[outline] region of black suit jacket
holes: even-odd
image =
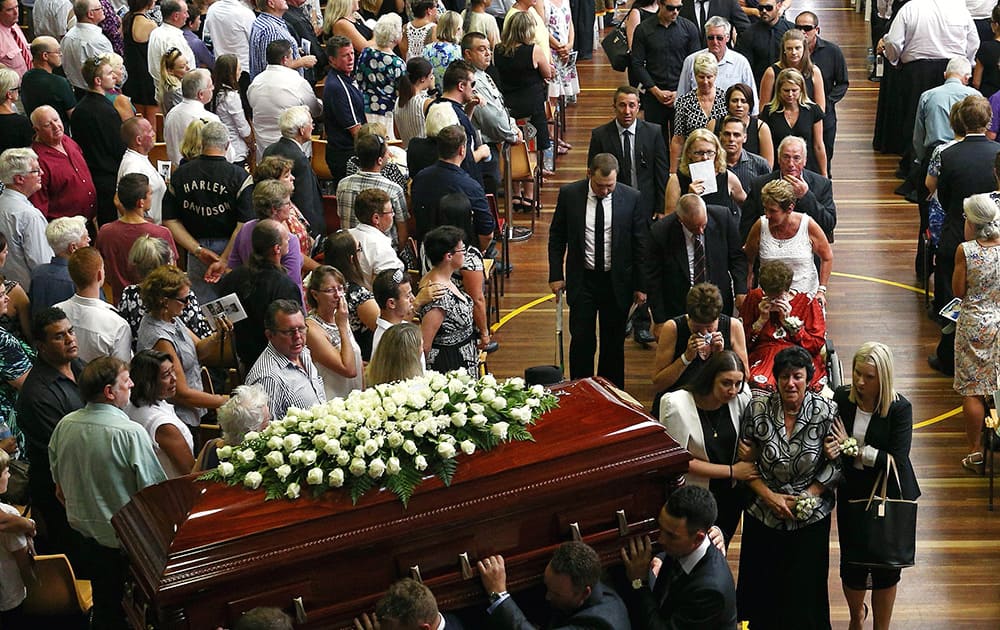
[[[708,0],[706,19],[715,16],[724,17],[735,29],[739,35],[751,26],[750,19],[740,6],[737,0]],[[697,12],[697,0],[684,0],[679,14],[700,26],[700,39],[703,46],[706,44],[704,28],[699,22]]]
[[[831,243],[833,242],[833,232],[837,222],[836,209],[832,193],[832,182],[827,178],[808,170],[802,170],[802,177],[808,185],[809,191],[795,203],[795,210],[809,215],[821,228]],[[770,173],[756,178],[751,182],[751,189],[743,206],[739,228],[740,237],[744,242],[755,222],[765,213],[761,200],[761,190],[766,183],[782,178],[778,168]]]
[[[310,223],[309,232],[314,236],[322,235],[326,232],[321,192],[316,174],[312,168],[310,160],[303,152],[294,140],[283,137],[263,150],[263,157],[274,155],[284,157],[293,161],[292,174],[295,178],[294,187],[291,199]]]
[[[988,140],[984,135],[971,135],[941,152],[941,168],[938,180],[938,195],[945,214],[945,218],[939,249],[940,254],[953,264],[955,251],[960,243],[965,240],[964,234],[963,202],[969,196],[979,193],[990,192],[997,188],[992,169],[988,166],[993,164],[995,157],[1000,150],[1000,143]]]
[[[667,148],[662,133],[660,125],[637,119],[634,142],[635,168],[638,181],[631,184],[640,191],[640,207],[648,221],[654,213],[663,213],[665,190],[669,168]],[[588,153],[587,163],[590,164],[594,156],[600,153],[609,153],[615,156],[621,166],[622,160],[622,147],[616,121],[613,120],[592,130]]]
[[[633,626],[638,630],[733,630],[737,629],[736,596],[734,580],[725,557],[715,546],[710,544],[705,555],[689,574],[684,574],[682,569],[668,556],[661,568],[654,590],[644,588],[637,590],[629,588],[624,590],[624,595],[633,619]],[[671,574],[681,572],[676,578],[671,581]]]
[[[547,627],[553,630],[564,629],[597,630],[631,630],[628,613],[622,600],[614,590],[598,582],[594,587],[590,596],[579,609],[569,614],[557,614]],[[536,626],[529,622],[512,597],[508,597],[489,616],[489,626],[497,630],[535,630]]]
[[[560,190],[549,233],[548,249],[549,267],[549,282],[565,280],[567,298],[571,309],[579,293],[584,270],[585,228],[587,197],[590,186],[589,180],[585,179],[562,186]],[[611,224],[612,228],[611,274],[616,300],[626,310],[633,301],[633,290],[645,290],[639,262],[643,260],[647,230],[647,219],[639,208],[639,192],[633,188],[625,185],[617,185],[612,194]],[[565,258],[565,275],[563,268]]]
[[[648,250],[644,265],[649,302],[654,322],[660,323],[686,312],[686,295],[691,286],[689,264],[683,227],[676,214],[672,214],[652,224],[648,245]],[[711,204],[707,208],[708,222],[704,235],[707,270],[707,280],[718,287],[723,297],[723,313],[732,314],[734,306],[734,287],[736,295],[746,293],[747,275],[747,263],[734,219],[726,207]]]

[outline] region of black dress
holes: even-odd
[[[132,28],[136,13],[129,13],[123,21],[122,27],[124,43],[124,53],[123,58],[128,78],[122,87],[122,92],[131,99],[134,104],[152,106],[157,105],[155,98],[155,87],[148,66],[147,58],[148,42],[139,43],[134,40],[132,34]]]
[[[771,133],[774,155],[777,155],[777,148],[786,136],[799,136],[805,141],[807,154],[806,168],[816,173],[820,173],[816,153],[813,149],[813,124],[824,119],[824,114],[818,105],[814,104],[800,105],[798,118],[793,126],[789,126],[782,108],[772,112],[769,105],[762,110],[761,119],[769,125]]]
[[[504,101],[514,118],[528,118],[537,131],[537,144],[540,149],[549,148],[549,135],[545,113],[546,85],[538,69],[534,67],[532,59],[534,44],[521,44],[509,56],[498,52],[495,56],[495,63],[501,79]]]
[[[23,148],[31,146],[34,134],[34,131],[28,118],[22,114],[18,113],[0,114],[0,153],[10,148]]]
[[[994,40],[982,41],[976,55],[976,60],[980,62],[983,66],[983,72],[979,89],[983,96],[988,98],[1000,89],[1000,66],[1000,41]]]
[[[719,205],[727,208],[730,207],[731,201],[728,180],[729,170],[716,174],[717,192],[701,196],[706,205],[711,204]],[[681,195],[686,194],[692,181],[691,177],[678,170],[676,174],[679,182]]]
[[[660,413],[660,400],[666,392],[680,390],[696,376],[706,362],[699,356],[695,357],[673,385],[655,395],[652,408],[652,415],[658,418]],[[691,333],[687,320],[687,315],[681,315],[672,319],[675,324],[677,331],[674,352],[675,359],[681,355],[686,349]],[[731,337],[731,318],[725,314],[720,314],[717,327],[723,338],[723,347],[727,350],[732,350]]]
[[[710,463],[726,465],[733,462],[736,449],[737,433],[730,415],[730,405],[723,405],[717,409],[711,411],[698,409],[699,418],[702,427],[706,452]],[[716,500],[718,508],[716,523],[722,531],[727,545],[734,535],[741,517],[745,501],[742,486],[734,486],[730,479],[710,479],[708,488]]]

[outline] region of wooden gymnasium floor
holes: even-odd
[[[808,9],[818,13],[824,36],[842,46],[850,69],[850,91],[838,107],[839,130],[833,167],[835,197],[838,210],[834,271],[829,294],[829,332],[847,368],[854,350],[865,341],[876,340],[889,344],[895,353],[898,389],[913,402],[915,424],[911,456],[923,491],[918,522],[917,566],[904,571],[894,615],[895,625],[916,628],[1000,628],[1000,583],[994,570],[1000,559],[1000,512],[986,511],[986,480],[962,469],[959,460],[966,454],[959,398],[952,389],[951,380],[929,369],[926,359],[936,345],[937,329],[925,315],[923,300],[913,269],[917,223],[916,208],[892,193],[899,182],[892,176],[899,158],[874,153],[871,141],[878,84],[868,82],[865,58],[869,42],[868,25],[846,0],[804,0],[795,4],[789,15]],[[502,323],[496,336],[502,348],[488,359],[491,372],[505,376],[522,374],[526,366],[555,363],[555,304],[547,287],[546,232],[559,186],[584,177],[590,129],[611,119],[613,90],[625,77],[612,70],[599,50],[592,61],[580,62],[582,92],[578,103],[568,108],[568,141],[576,147],[560,160],[542,195],[544,208],[534,237],[511,245],[514,269],[501,302]],[[643,349],[630,339],[626,341],[626,389],[648,407],[653,395],[649,381],[655,348]],[[830,598],[834,627],[847,627],[848,614],[838,575],[839,554],[835,533],[831,541]],[[730,551],[731,565],[736,572],[739,553],[738,536]]]

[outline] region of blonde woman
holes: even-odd
[[[161,109],[164,116],[176,105],[182,101],[181,86],[181,80],[189,69],[187,61],[182,52],[176,48],[172,48],[162,55],[160,62],[160,91],[162,95],[161,104]]]
[[[823,109],[826,105],[825,89],[821,69],[812,63],[810,57],[809,46],[802,30],[796,29],[791,29],[782,36],[780,57],[778,61],[767,68],[761,80],[760,87],[760,100],[764,103],[771,101],[773,97],[773,92],[776,78],[782,70],[791,68],[799,71],[804,80],[806,94]]]
[[[359,14],[359,0],[330,0],[326,6],[323,23],[322,36],[324,40],[336,35],[347,37],[351,42],[356,54],[360,54],[365,48],[375,46],[372,29],[367,26]]]
[[[116,53],[107,53],[100,58],[111,66],[114,79],[114,85],[105,91],[105,97],[112,103],[119,115],[123,122],[136,115],[136,109],[133,105],[130,98],[122,93],[122,87],[126,77],[125,72],[124,59]]]
[[[731,199],[741,205],[746,199],[746,194],[737,176],[727,169],[725,153],[717,136],[702,127],[692,131],[684,142],[676,172],[669,176],[665,196],[665,212],[669,214],[673,213],[682,194],[694,193],[701,196],[706,204],[714,204],[729,208]],[[690,171],[690,164],[711,160],[714,164],[716,192],[705,194],[706,182],[700,179],[694,180]]]
[[[369,387],[384,383],[389,383],[423,375],[424,371],[422,358],[423,354],[423,343],[420,327],[412,323],[404,322],[392,326],[384,333],[368,367],[366,379]]]
[[[545,17],[546,9],[544,0],[516,0],[508,11],[504,19],[501,40],[505,38],[513,15],[520,13],[526,13],[531,17],[534,27],[531,33],[531,37],[528,43],[532,40],[544,54],[546,62],[551,63],[551,52],[549,48],[550,36]]]
[[[693,130],[706,127],[710,120],[726,116],[726,106],[724,93],[715,86],[718,70],[718,64],[714,55],[707,53],[696,56],[693,67],[696,83],[696,88],[685,94],[678,95],[675,104],[674,133],[670,145],[670,154],[671,172],[675,171],[680,153],[687,137]]]
[[[827,158],[823,135],[823,122],[824,114],[822,108],[809,98],[804,78],[797,69],[785,69],[778,74],[775,94],[767,105],[763,107],[760,118],[767,123],[771,131],[772,145],[775,155],[782,140],[788,136],[798,136],[804,140],[808,149],[806,168],[827,178]]]
[[[459,44],[463,33],[461,16],[453,11],[446,11],[438,20],[436,32],[436,41],[429,43],[424,47],[422,55],[431,63],[435,80],[435,85],[438,92],[443,91],[443,76],[449,64],[463,56]]]

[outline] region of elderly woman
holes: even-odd
[[[461,16],[454,11],[447,11],[438,18],[435,40],[426,44],[421,55],[431,63],[435,80],[435,87],[439,92],[443,92],[443,77],[446,69],[453,61],[463,58],[459,44],[463,33]]]
[[[285,182],[274,179],[262,181],[254,186],[253,195],[253,206],[256,218],[243,224],[234,234],[227,263],[230,269],[234,269],[247,263],[252,255],[251,236],[255,225],[261,220],[272,219],[287,226],[287,222],[292,216],[292,206],[289,187]],[[281,263],[289,277],[296,285],[301,287],[303,259],[298,237],[289,229],[288,251],[282,257]]]
[[[743,148],[748,152],[759,155],[765,159],[769,166],[773,167],[774,161],[774,147],[771,136],[770,127],[756,116],[751,115],[755,104],[753,91],[750,86],[742,83],[737,83],[730,86],[725,93],[727,116],[734,116],[743,121],[746,127],[746,136]],[[721,136],[724,117],[714,119],[707,124],[708,129]]]
[[[428,61],[419,55],[406,62],[405,73],[398,78],[397,89],[397,101],[392,113],[394,122],[404,148],[408,148],[411,138],[425,138],[425,110],[431,97],[426,93],[428,89],[433,87],[434,83],[433,69]]]
[[[142,279],[151,274],[153,270],[161,266],[174,264],[175,260],[174,250],[166,240],[144,234],[136,239],[128,253],[128,267],[133,279]],[[132,333],[134,350],[138,335],[140,323],[147,311],[140,298],[140,285],[136,283],[123,288],[117,308],[120,315],[129,323]],[[192,293],[180,316],[183,323],[201,340],[212,334],[212,329],[200,308],[196,295]]]
[[[22,148],[31,146],[34,134],[34,130],[28,118],[24,114],[18,113],[15,104],[19,99],[19,93],[21,80],[16,72],[0,65],[0,153],[10,148]]]
[[[372,36],[372,29],[368,27],[359,14],[359,0],[329,0],[326,5],[324,15],[321,40],[325,41],[335,35],[347,37],[351,42],[356,54],[360,54],[365,48],[373,45]]]
[[[444,127],[460,124],[453,107],[445,105],[432,106],[427,110],[425,122],[425,137],[412,137],[407,149],[407,162],[411,175],[414,176],[425,167],[435,164],[438,160],[437,136]]]
[[[213,469],[219,465],[217,450],[223,446],[236,446],[242,442],[246,434],[252,431],[261,431],[267,426],[271,419],[268,395],[259,385],[242,385],[233,389],[228,401],[218,409],[217,416],[219,425],[222,432],[222,437],[206,443],[199,454],[192,472],[201,472]]]
[[[864,542],[858,539],[865,534],[852,529],[847,507],[850,501],[868,499],[877,476],[887,472],[888,456],[893,457],[899,476],[899,487],[892,486],[903,500],[916,500],[921,494],[909,457],[912,434],[912,410],[910,402],[894,390],[894,363],[891,350],[881,343],[869,342],[859,348],[852,360],[852,383],[839,388],[833,396],[841,417],[834,423],[832,436],[826,438],[826,453],[832,459],[841,459],[844,479],[837,491],[838,529],[841,554],[840,574],[844,593],[850,608],[850,630],[860,630],[868,612],[864,603],[866,590],[871,590],[874,627],[878,630],[889,629],[901,569],[878,568],[864,565],[878,562],[866,555]],[[857,439],[858,454],[850,456],[841,453],[840,444],[849,437]]]
[[[293,198],[295,194],[295,177],[292,172],[294,163],[291,159],[277,155],[271,155],[259,161],[253,173],[253,185],[245,187],[240,193],[240,203],[245,203],[249,206],[253,207],[253,193],[258,183],[269,180],[277,180],[284,184]],[[304,272],[309,272],[319,264],[311,258],[315,241],[308,231],[309,223],[297,206],[293,202],[289,213],[289,217],[285,224],[291,234],[298,238]]]
[[[751,269],[756,262],[783,261],[792,271],[793,275],[791,289],[815,297],[825,308],[827,287],[832,269],[833,256],[829,241],[820,227],[809,215],[795,211],[796,198],[792,185],[784,180],[767,182],[761,190],[761,202],[764,207],[764,215],[755,222],[748,235],[744,248]],[[748,289],[754,285],[753,275],[748,273]],[[820,258],[820,266],[817,274],[814,257]]]
[[[740,205],[746,200],[746,194],[737,176],[727,169],[725,152],[717,136],[706,129],[701,128],[692,130],[684,143],[677,171],[669,176],[665,194],[665,210],[668,215],[676,210],[678,201],[681,195],[691,193],[700,195],[705,203],[719,205],[729,208],[731,199]],[[690,169],[691,164],[710,160],[714,165],[716,191],[705,195],[706,183],[703,179],[693,179]]]
[[[791,68],[780,71],[775,82],[777,88],[773,97],[761,112],[761,117],[770,127],[773,147],[776,153],[781,141],[787,136],[797,136],[802,138],[809,149],[807,159],[806,168],[824,176],[828,176],[826,151],[823,139],[823,123],[824,113],[821,107],[809,98],[803,77],[797,70]]]
[[[726,110],[725,94],[715,87],[718,70],[718,62],[711,52],[697,55],[692,65],[697,87],[686,94],[678,95],[675,104],[674,133],[670,145],[670,155],[671,173],[676,171],[680,154],[685,145],[686,138],[696,129],[705,128],[710,120],[725,116]]]
[[[782,35],[779,60],[767,68],[760,81],[760,96],[761,102],[768,102],[772,100],[776,79],[784,69],[795,69],[802,75],[805,87],[805,94],[822,109],[826,107],[826,94],[821,69],[811,62],[809,46],[803,31],[796,28],[787,31]]]
[[[792,288],[792,270],[787,264],[780,260],[762,262],[760,272],[760,287],[750,290],[740,309],[745,335],[748,342],[750,384],[755,390],[773,391],[778,384],[771,378],[775,357],[782,350],[791,346],[802,347],[814,358],[809,386],[814,392],[822,389],[826,379],[825,363],[822,355],[825,345],[826,326],[822,308],[817,300]]]
[[[226,336],[232,336],[232,325],[224,318],[219,318],[216,323],[216,332],[201,340],[184,324],[180,316],[192,293],[190,281],[185,273],[171,264],[154,269],[143,281],[140,288],[142,301],[147,311],[141,320],[138,332],[137,347],[140,351],[152,348],[167,354],[173,364],[177,381],[173,401],[178,417],[189,426],[198,426],[205,409],[216,409],[228,399],[224,396],[204,392],[202,384],[201,362],[214,355],[218,355]]]
[[[178,417],[173,406],[166,401],[175,397],[177,380],[173,362],[169,354],[155,350],[143,350],[133,357],[129,370],[134,385],[130,395],[130,401],[124,410],[130,419],[141,425],[148,433],[153,443],[155,453],[167,477],[171,479],[190,473],[194,464],[193,439],[190,430]]]
[[[421,328],[428,368],[441,372],[464,368],[471,376],[476,376],[478,371],[478,357],[473,315],[474,301],[453,282],[453,275],[461,269],[464,263],[465,247],[463,230],[447,225],[432,229],[424,238],[424,251],[433,267],[421,280],[421,287],[431,282],[444,286],[448,289],[439,297],[422,306],[418,312],[421,318]]]
[[[361,52],[357,65],[357,80],[364,97],[364,106],[368,122],[381,122],[387,130],[393,129],[393,110],[396,104],[398,79],[406,72],[405,61],[393,52],[401,38],[402,29],[400,17],[396,14],[390,13],[379,18],[374,29],[374,47],[367,47]]]
[[[745,409],[741,423],[741,460],[755,462],[759,476],[748,483],[755,495],[744,512],[737,590],[738,618],[749,620],[751,628],[829,629],[830,625],[828,590],[830,517],[835,503],[833,488],[841,477],[840,462],[829,460],[824,451],[824,439],[830,433],[837,414],[836,404],[807,389],[813,378],[813,360],[804,348],[787,347],[775,356],[772,377],[778,384],[778,390],[766,396],[755,397]]]
[[[967,198],[964,203],[964,235],[967,240],[961,244],[956,253],[952,287],[954,295],[963,299],[955,334],[955,367],[954,388],[963,398],[969,454],[963,460],[963,466],[976,471],[981,470],[983,459],[981,439],[983,419],[986,415],[986,398],[995,392],[1000,382],[1000,205],[1000,193],[982,193]]]
[[[727,350],[715,352],[685,389],[668,393],[662,398],[658,416],[670,435],[693,455],[686,478],[687,483],[707,488],[711,491],[718,505],[718,515],[716,523],[722,531],[727,545],[735,533],[746,501],[737,482],[757,478],[756,467],[752,462],[737,461],[737,449],[741,418],[750,398],[749,389],[745,387],[746,372],[744,362],[737,353]]]
[[[346,299],[346,279],[336,268],[323,264],[311,272],[306,290],[306,301],[310,309],[306,322],[307,329],[306,344],[323,382],[327,400],[347,396],[352,390],[364,388],[361,364],[361,350],[351,331],[348,306]]]
[[[359,344],[362,358],[366,360],[370,358],[371,354],[373,336],[380,310],[372,292],[364,286],[358,256],[361,247],[350,231],[342,229],[329,237],[326,243],[324,253],[326,263],[340,271],[345,281],[346,298],[352,334]]]
[[[368,367],[366,379],[369,387],[384,383],[388,383],[416,377],[423,375],[423,341],[420,327],[413,323],[403,322],[392,326],[384,333]]]
[[[666,392],[678,390],[694,380],[711,356],[723,350],[732,350],[737,354],[743,365],[747,364],[746,343],[742,324],[739,320],[723,313],[723,299],[718,288],[710,283],[698,283],[688,291],[686,299],[686,314],[666,321],[660,331],[652,378],[653,385],[659,393],[654,401],[653,411],[658,414],[659,406],[658,398]]]

